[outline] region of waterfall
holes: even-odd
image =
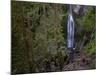
[[[69,9],[68,15],[67,28],[67,48],[70,49],[68,48],[73,49],[74,47],[74,24],[75,26],[73,17],[72,12],[72,6],[70,4]]]

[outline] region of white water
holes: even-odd
[[[74,48],[74,24],[75,26],[73,17],[72,12],[72,8],[70,4],[68,16],[67,29],[67,48]]]

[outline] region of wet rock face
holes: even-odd
[[[73,5],[73,11],[74,15],[78,16],[82,16],[86,14],[88,7],[87,6],[79,5]]]
[[[82,7],[80,5],[77,5],[73,6],[73,9],[74,13],[79,14],[79,12]]]

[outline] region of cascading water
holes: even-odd
[[[67,48],[69,49],[73,49],[74,47],[74,24],[75,26],[73,17],[72,12],[72,6],[70,4],[69,6],[68,18],[67,27]]]
[[[74,58],[74,48],[73,50],[74,46],[74,24],[75,26],[73,17],[72,12],[72,6],[70,4],[69,6],[68,18],[67,27],[67,46],[69,54],[69,62],[72,63]]]

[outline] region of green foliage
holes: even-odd
[[[76,18],[76,21],[78,25],[77,26],[76,40],[81,40],[79,41],[84,40],[84,42],[86,42],[84,45],[84,50],[87,54],[91,55],[91,54],[95,53],[96,47],[96,41],[95,43],[96,39],[95,36],[96,36],[95,32],[96,33],[95,29],[96,31],[96,27],[95,24],[96,26],[95,21],[96,18],[95,15],[96,17],[95,13],[96,15],[95,8],[96,7],[89,6],[91,7],[87,7],[85,10],[84,16],[80,16],[79,18]],[[84,37],[85,35],[85,40],[83,39]]]
[[[38,3],[20,2],[16,1],[18,2],[12,2],[12,61],[13,63],[12,68],[12,72],[15,73],[24,73],[33,72],[37,72],[36,69],[38,68],[39,71],[40,65],[39,67],[37,66],[36,68],[36,65],[42,64],[42,63],[45,59],[49,59],[51,55],[57,54],[58,49],[59,50],[62,50],[62,48],[61,48],[64,43],[64,39],[63,37],[62,30],[63,30],[61,25],[62,17],[64,17],[60,15],[64,14],[62,12],[62,6],[57,4],[53,5],[52,4],[48,4],[44,3],[45,4]]]
[[[88,31],[92,31],[92,30],[95,26],[95,8],[91,7],[88,7],[84,16],[80,17],[78,20],[79,25],[82,27],[85,32]]]
[[[96,39],[95,36],[96,36],[95,32],[96,34],[95,29],[96,31],[95,26],[95,8],[90,7],[87,13],[83,18],[83,23],[84,21],[83,25],[84,23],[84,30],[88,32],[92,32],[89,34],[88,33],[88,37],[90,34],[90,39],[88,44],[84,47],[87,47],[85,48],[87,53],[90,55],[94,53],[95,53],[96,49],[96,41],[95,43]]]
[[[87,54],[88,53],[90,55],[97,53],[95,52],[96,50],[96,43],[95,32],[91,34],[91,39],[89,43],[85,46],[85,50]]]
[[[39,3],[15,1],[12,1],[11,6],[11,13],[12,26],[11,24],[12,30],[11,28],[12,36],[12,53],[11,51],[12,57],[12,73],[26,73],[37,72],[41,72],[41,67],[45,67],[44,66],[43,64],[47,62],[45,61],[50,61],[53,56],[53,58],[57,57],[59,61],[61,67],[63,66],[64,62],[64,58],[66,55],[65,49],[66,49],[66,28],[66,22],[67,12],[66,5],[55,4],[47,3]],[[85,33],[90,32],[91,40],[87,42],[87,43],[85,46],[85,51],[90,54],[94,53],[95,51],[95,33],[93,30],[95,29],[95,10],[93,7],[89,7],[89,8],[84,16],[81,17],[76,20],[78,24],[77,29],[80,29],[80,31],[75,34],[79,33],[79,37],[78,35],[75,39],[81,40]],[[92,32],[93,31],[93,34]]]

